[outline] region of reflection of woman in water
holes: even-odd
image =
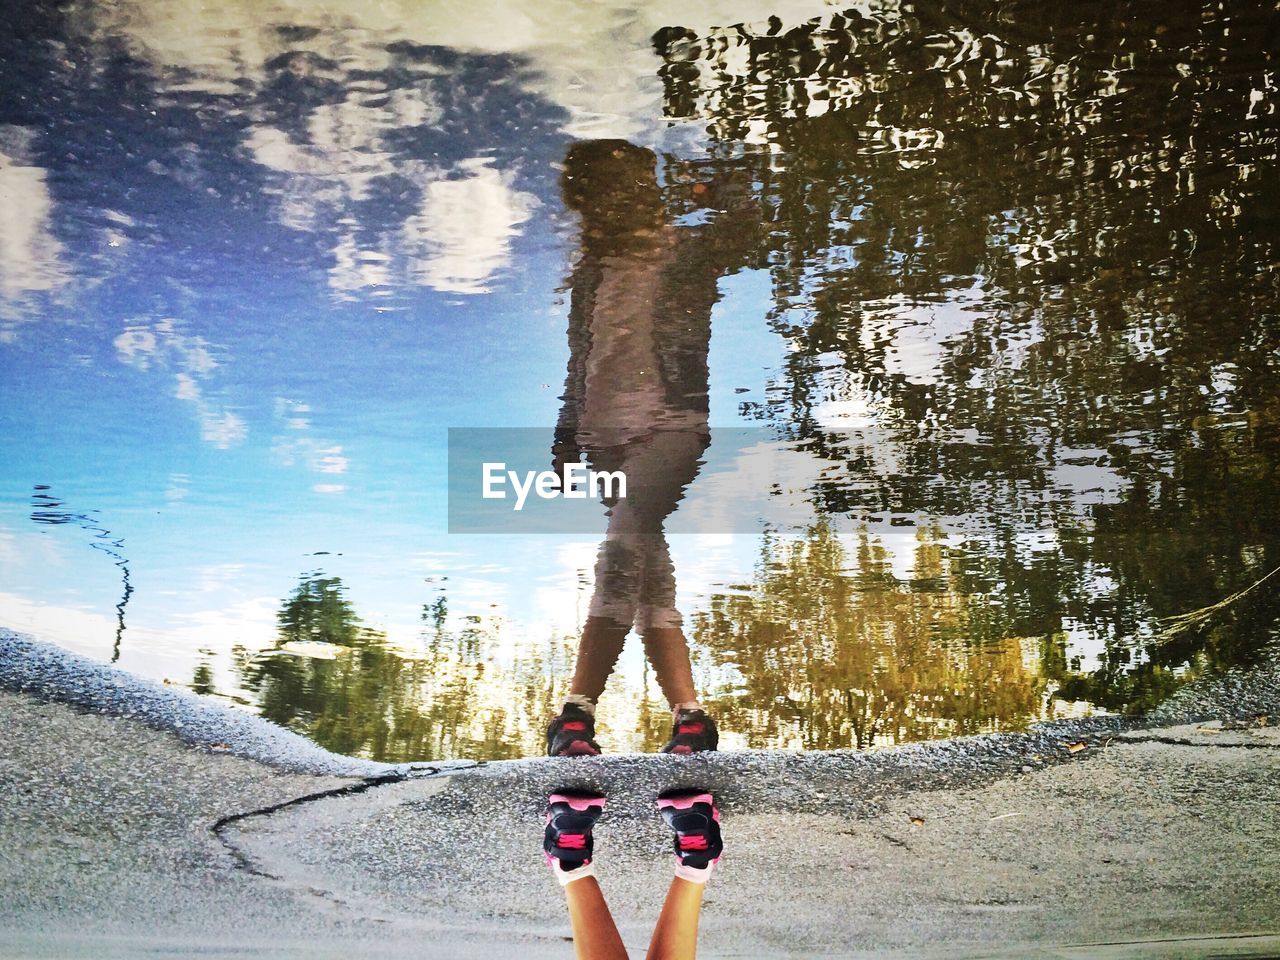
[[[578,960],[627,960],[627,953],[594,874],[592,827],[604,808],[605,798],[595,794],[565,791],[549,796],[544,844],[544,857],[565,893]],[[712,795],[697,791],[672,791],[659,796],[658,809],[673,833],[676,862],[674,875],[649,945],[647,960],[694,960],[703,891],[723,851],[718,812]]]
[[[711,309],[718,296],[716,282],[740,256],[744,232],[716,222],[695,228],[667,225],[652,152],[618,140],[577,143],[568,152],[563,179],[565,202],[581,216],[581,257],[573,272],[569,333],[571,356],[554,451],[557,470],[585,454],[593,470],[625,473],[627,497],[608,501],[610,519],[595,570],[595,589],[581,638],[574,677],[565,705],[547,729],[548,753],[558,756],[599,754],[594,738],[594,709],[633,625],[674,714],[672,735],[663,752],[688,753],[717,748],[717,728],[698,701],[681,617],[675,606],[676,578],[662,526],[696,475],[708,443],[708,353]]]

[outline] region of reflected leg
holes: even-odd
[[[570,688],[560,712],[550,723],[547,732],[547,750],[551,756],[581,756],[598,755],[601,749],[595,739],[595,709],[623,648],[635,614],[638,583],[635,552],[621,538],[610,535],[601,545],[596,567],[595,587],[587,619],[583,627]]]
[[[651,627],[645,631],[643,637],[646,654],[656,673],[659,685],[671,708],[675,710],[681,707],[691,708],[699,706],[693,680],[687,640],[681,627]]]
[[[579,704],[584,700],[592,704],[599,698],[622,650],[631,625],[635,624],[644,638],[647,653],[670,705],[696,704],[687,645],[675,607],[674,569],[663,530],[664,519],[676,508],[687,484],[695,477],[709,438],[700,430],[659,431],[628,446],[609,460],[592,461],[595,468],[621,469],[628,478],[628,495],[611,503],[607,537],[602,544],[596,566],[595,589],[580,645],[570,693]]]
[[[638,552],[628,538],[609,536],[600,546],[595,573],[595,588],[580,642],[570,693],[594,703],[600,696],[622,650],[635,616],[639,589]]]
[[[566,884],[564,888],[573,934],[576,960],[627,960],[627,952],[595,876],[589,876]]]
[[[677,876],[673,878],[646,955],[647,960],[695,960],[696,947],[701,908],[705,884],[694,882]]]
[[[624,646],[626,636],[630,629],[630,624],[620,624],[608,617],[589,616],[584,625],[575,665],[575,670],[570,689],[571,695],[585,698],[594,704],[601,695]]]
[[[637,625],[642,634],[646,655],[654,669],[662,691],[672,709],[684,705],[696,705],[697,701],[687,640],[683,632],[681,616],[675,607],[676,585],[673,566],[666,537],[660,534],[643,537],[641,564],[640,608]]]

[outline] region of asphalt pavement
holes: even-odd
[[[677,784],[714,789],[724,812],[726,855],[706,894],[700,957],[1280,957],[1280,763],[1280,673],[1274,666],[1194,684],[1147,718],[1106,718],[869,752],[737,752],[684,758],[645,756],[388,766],[338,757],[250,715],[144,681],[26,638],[0,635],[0,957],[418,957],[572,957],[560,892],[540,861],[541,806],[555,787],[590,786],[606,791],[610,804],[596,831],[600,880],[628,945],[641,956],[672,870],[668,835],[653,806],[657,792]]]

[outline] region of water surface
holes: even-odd
[[[752,428],[767,449],[710,448],[676,515],[708,515],[725,481],[790,507],[667,538],[696,679],[730,747],[861,747],[1021,726],[1044,717],[1145,709],[1194,676],[1266,657],[1278,608],[1274,590],[1257,590],[1199,630],[1162,634],[1164,619],[1218,602],[1280,565],[1280,322],[1277,312],[1277,12],[1267,3],[1144,5],[1133,3],[718,3],[469,5],[92,1],[25,4],[0,31],[0,623],[261,713],[340,751],[392,759],[533,754],[570,677],[606,517],[593,534],[449,534],[445,443],[451,426],[544,430],[550,458],[574,354],[573,298],[586,247],[561,179],[572,144],[609,137],[654,153],[660,229],[694,237],[732,224],[733,249],[684,291],[689,311],[708,311],[705,408],[711,429]],[[637,643],[630,643],[601,702],[602,743],[609,749],[653,749],[668,736],[667,708]]]

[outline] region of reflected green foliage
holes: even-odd
[[[192,691],[201,695],[215,695],[217,691],[214,681],[213,669],[208,659],[204,659],[194,668],[192,680],[189,686]],[[208,650],[201,653],[207,658],[209,654]]]
[[[1036,668],[1036,644],[1010,634],[1011,619],[983,595],[968,593],[934,530],[919,530],[913,579],[904,581],[894,574],[887,550],[865,531],[841,538],[823,521],[798,539],[765,537],[754,583],[745,592],[715,596],[695,618],[694,636],[731,678],[709,697],[724,727],[744,734],[751,747],[789,746],[816,749],[870,746],[1019,727],[1044,716],[1046,684]]]
[[[522,651],[505,663],[493,655],[500,645],[497,626],[466,616],[459,627],[449,625],[447,600],[442,596],[424,606],[419,643],[408,650],[391,644],[384,633],[365,626],[355,612],[340,578],[307,574],[278,610],[279,639],[275,648],[255,654],[239,650],[239,682],[254,695],[261,716],[308,736],[335,752],[392,762],[458,757],[501,759],[539,753],[544,723],[565,693],[572,651],[565,638],[552,638],[544,647]],[[199,668],[192,684],[210,682],[207,666]]]
[[[674,27],[657,35],[669,118],[703,122],[715,146],[709,168],[744,171],[754,180],[768,229],[758,258],[773,278],[772,326],[790,345],[786,368],[766,401],[744,409],[838,466],[814,490],[822,509],[832,515],[947,518],[956,577],[965,590],[998,600],[1010,635],[1037,638],[1063,696],[1119,710],[1151,706],[1193,672],[1252,661],[1263,654],[1277,611],[1275,591],[1214,631],[1154,650],[1145,641],[1157,619],[1215,602],[1280,564],[1280,245],[1274,212],[1278,185],[1275,63],[1280,26],[1270,2],[1150,5],[1092,2],[1064,5],[947,1],[831,14],[787,31],[776,22],[728,27],[704,36]],[[761,627],[741,633],[742,644],[761,644]],[[1081,645],[1101,654],[1079,663]]]

